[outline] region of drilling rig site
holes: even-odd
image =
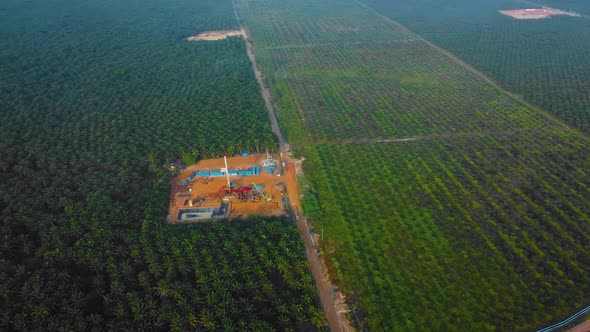
[[[224,218],[229,219],[254,215],[277,216],[285,213],[287,204],[287,190],[283,175],[286,166],[272,155],[268,154],[262,154],[250,155],[245,153],[240,156],[203,160],[182,170],[173,180],[168,221],[172,223],[207,221]]]

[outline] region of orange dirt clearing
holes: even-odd
[[[213,41],[227,39],[225,38],[236,36],[243,36],[243,30],[222,30],[220,31],[209,31],[203,32],[197,35],[186,38],[189,41]]]
[[[285,214],[285,208],[283,204],[283,198],[286,202],[287,188],[286,179],[282,176],[276,176],[281,173],[280,161],[276,160],[277,169],[272,175],[262,168],[262,163],[267,155],[252,155],[243,157],[228,157],[228,168],[232,170],[245,170],[255,166],[261,166],[261,174],[257,175],[230,175],[229,180],[235,184],[235,188],[252,187],[256,185],[263,186],[263,190],[252,190],[248,191],[250,199],[239,199],[238,194],[227,192],[227,176],[211,176],[207,177],[199,176],[194,177],[192,181],[188,181],[190,175],[198,171],[219,171],[225,167],[223,158],[203,160],[187,168],[179,175],[174,178],[171,182],[172,189],[169,210],[168,221],[172,223],[181,222],[196,222],[212,219],[208,218],[189,220],[179,220],[179,212],[184,210],[214,208],[219,208],[223,202],[229,204],[227,218],[246,217],[250,215],[278,216]],[[186,187],[179,186],[180,182],[185,180],[189,183]],[[258,199],[252,198],[255,191]]]

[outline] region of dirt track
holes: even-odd
[[[287,186],[289,202],[295,216],[297,226],[306,248],[306,254],[310,263],[311,270],[315,280],[321,302],[328,319],[328,325],[332,331],[353,331],[347,318],[339,313],[348,311],[347,307],[345,303],[337,303],[336,298],[340,295],[333,291],[333,286],[329,280],[329,276],[313,240],[313,234],[310,230],[307,221],[303,216],[300,200],[299,188],[297,182],[296,166],[294,161],[289,161],[286,174]]]
[[[280,130],[273,105],[272,104],[270,94],[264,83],[262,74],[256,63],[255,55],[255,51],[251,41],[250,35],[247,29],[243,26],[239,17],[236,0],[232,0],[235,16],[242,31],[246,42],[247,50],[247,54],[252,64],[256,79],[261,89],[261,93],[265,103],[265,106],[269,115],[269,119],[271,123],[271,127],[272,131],[276,136],[278,138],[281,149],[284,153],[288,149],[288,145],[285,140]]]
[[[283,136],[280,130],[274,108],[272,104],[270,94],[264,83],[262,74],[256,63],[255,52],[248,30],[243,26],[239,17],[236,0],[232,0],[234,8],[234,13],[239,24],[244,33],[247,49],[247,53],[252,65],[256,79],[261,89],[262,94],[271,124],[272,131],[278,138],[283,160],[287,166],[286,180],[290,206],[293,210],[295,221],[305,246],[306,255],[310,264],[310,268],[313,275],[323,309],[326,314],[329,327],[331,331],[354,331],[345,315],[338,314],[341,312],[346,312],[347,308],[345,303],[336,304],[336,298],[338,293],[333,291],[334,287],[331,283],[328,275],[319,255],[319,251],[312,240],[313,236],[306,221],[303,216],[298,187],[295,162],[289,159],[290,153],[290,148]]]

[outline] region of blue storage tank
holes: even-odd
[[[247,175],[246,174],[246,171],[238,171],[238,175],[243,176]]]
[[[238,171],[236,170],[229,170],[229,175],[238,175]]]

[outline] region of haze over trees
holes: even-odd
[[[590,32],[589,18],[590,6],[585,0],[555,1],[548,0],[529,2],[510,0],[486,1],[453,0],[447,1],[419,0],[415,1],[362,0],[380,13],[399,22],[481,70],[508,89],[521,95],[527,100],[562,119],[568,124],[590,134]],[[540,20],[517,20],[500,14],[498,10],[530,8],[538,8],[544,5],[561,10],[577,12],[582,17],[556,16]]]

